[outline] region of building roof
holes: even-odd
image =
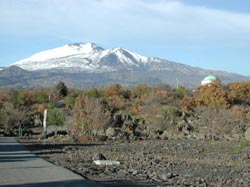
[[[203,80],[204,81],[214,81],[218,79],[216,77],[212,75],[210,75],[206,76]]]

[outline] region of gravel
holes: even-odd
[[[88,142],[71,144],[71,142],[57,143],[38,141],[22,141],[26,146],[40,156],[58,165],[68,168],[77,173],[89,179],[97,181],[108,186],[194,186],[203,187],[212,186],[216,187],[223,186],[236,186],[247,187],[250,183],[250,147],[241,147],[239,142],[235,141],[212,141],[188,139],[184,139],[166,140],[152,140],[134,141],[130,142],[122,141]],[[115,160],[122,163],[118,166],[97,166],[93,163],[93,159]]]

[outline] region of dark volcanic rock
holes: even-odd
[[[92,159],[93,161],[98,160],[106,160],[106,158],[103,154],[99,153],[97,153],[97,155],[96,153]]]
[[[50,151],[42,152],[40,156],[50,160],[52,162],[70,169],[90,179],[100,181],[111,186],[136,186],[147,186],[140,183],[147,184],[151,186],[191,186],[195,187],[218,186],[226,187],[231,186],[250,186],[249,158],[250,152],[249,147],[240,147],[238,141],[211,141],[188,139],[170,139],[168,140],[150,140],[129,142],[115,141],[111,141],[104,144],[99,142],[87,144],[83,146],[77,145],[78,149],[69,149],[70,153],[64,152],[56,152]],[[93,160],[107,159],[105,157],[111,160],[116,160],[122,163],[118,166],[97,166],[93,164]],[[53,150],[55,146],[48,146],[41,144],[41,149],[45,146],[49,150]]]

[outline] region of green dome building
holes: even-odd
[[[212,83],[217,80],[216,76],[210,75],[207,76],[201,81],[201,85],[204,85]]]

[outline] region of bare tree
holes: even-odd
[[[108,123],[110,119],[110,114],[109,112],[105,112],[102,105],[100,103],[100,99],[91,98],[87,97],[83,97],[85,105],[84,109],[78,111],[75,115],[75,121],[78,127],[79,128],[80,128],[82,133],[85,134],[90,135],[94,135],[94,132],[97,130],[104,129]]]

